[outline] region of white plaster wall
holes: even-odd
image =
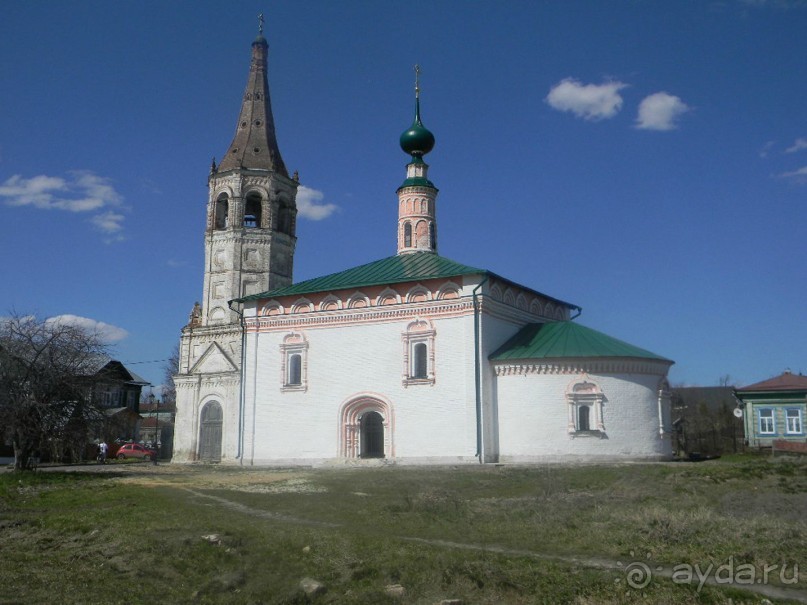
[[[221,462],[232,462],[238,459],[238,417],[239,387],[237,374],[229,373],[220,375],[194,375],[174,378],[177,388],[177,412],[175,420],[174,448],[172,462],[180,463],[197,461],[201,411],[205,404],[211,401],[218,401],[223,411]]]
[[[659,432],[658,385],[663,375],[645,374],[536,374],[499,376],[497,382],[500,437],[500,458],[501,462],[560,459],[662,459],[672,457],[670,437],[662,437]],[[571,436],[568,431],[569,420],[566,393],[570,385],[584,380],[597,384],[604,394],[603,417],[606,439],[590,436]]]
[[[480,348],[481,352],[481,385],[483,422],[482,420],[483,444],[482,448],[485,462],[498,462],[503,437],[499,425],[499,404],[496,394],[497,387],[494,369],[488,360],[489,356],[520,330],[524,324],[506,320],[482,312],[481,320]],[[471,346],[470,353],[473,354],[473,334],[471,334]]]
[[[290,330],[284,329],[272,332],[248,335],[246,373],[245,464],[297,460],[314,461],[338,458],[340,454],[340,410],[343,404],[363,394],[387,401],[392,409],[392,456],[395,460],[412,459],[458,460],[475,455],[476,443],[473,359],[473,316],[462,316],[432,320],[435,331],[435,383],[403,386],[403,335],[412,319],[336,327],[316,327],[300,330],[307,341],[307,392],[281,391],[281,343]]]

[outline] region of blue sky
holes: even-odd
[[[743,385],[792,369],[807,373],[807,35],[807,2],[793,0],[495,2],[491,1],[57,2],[8,2],[0,22],[0,312],[68,315],[107,332],[116,357],[156,385],[162,383],[163,367],[202,288],[206,181],[211,159],[225,153],[234,132],[259,12],[265,12],[272,101],[280,150],[290,171],[298,170],[304,187],[295,266],[296,282],[395,254],[396,196],[407,160],[397,141],[413,117],[413,64],[421,64],[422,118],[438,142],[428,159],[437,188],[441,255],[486,269],[584,308],[579,322],[677,361],[670,373],[673,384],[714,385],[724,375]]]

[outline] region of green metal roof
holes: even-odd
[[[400,189],[406,187],[427,187],[433,189],[437,189],[431,181],[425,178],[421,177],[410,177],[412,178],[407,178],[399,188]]]
[[[421,251],[392,256],[343,271],[297,283],[289,286],[244,297],[233,300],[241,303],[253,300],[340,290],[358,289],[364,287],[473,275],[481,275],[499,280],[529,291],[572,309],[582,310],[579,306],[561,300],[516,283],[487,270],[465,265],[431,252]]]
[[[410,254],[396,255],[340,272],[308,280],[282,288],[237,299],[237,302],[290,295],[299,295],[317,292],[350,289],[420,280],[477,274],[487,274],[485,270],[462,264],[430,252],[415,252]]]
[[[653,359],[672,363],[662,357],[571,321],[560,321],[541,324],[528,324],[489,357],[494,361],[528,359],[583,357],[619,357]]]

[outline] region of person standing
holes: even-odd
[[[108,450],[108,446],[104,440],[101,440],[99,447],[99,455],[98,459],[101,464],[105,464],[107,456]]]

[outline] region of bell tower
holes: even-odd
[[[253,42],[250,69],[233,140],[218,166],[213,162],[208,180],[209,192],[205,238],[205,268],[201,325],[213,325],[238,322],[238,315],[227,306],[230,300],[291,284],[295,249],[297,176],[290,178],[278,148],[268,86],[267,69],[268,43],[261,32]]]
[[[183,328],[180,342],[178,371],[175,377],[177,414],[173,455],[176,462],[235,462],[241,455],[240,427],[242,331],[240,314],[229,306],[231,300],[291,284],[296,237],[296,196],[299,183],[296,174],[290,177],[279,151],[270,100],[267,72],[268,43],[263,35],[263,18],[261,14],[258,37],[252,42],[250,68],[233,139],[220,163],[212,162],[208,178],[209,193],[206,210],[204,283],[201,304],[194,305],[187,325]]]

